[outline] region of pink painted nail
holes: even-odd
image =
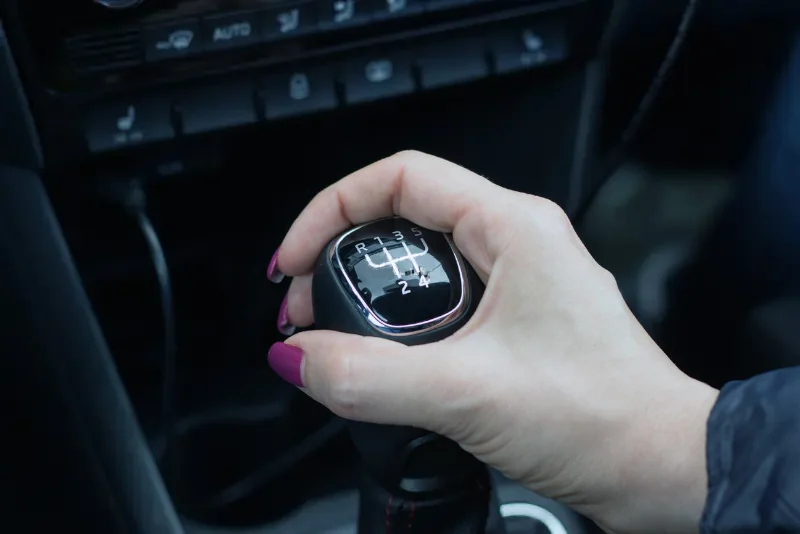
[[[300,348],[280,342],[278,342],[272,345],[268,353],[268,359],[270,367],[285,381],[297,387],[304,387],[302,376],[302,368],[303,354]]]
[[[279,269],[277,264],[278,262],[278,255],[280,248],[274,253],[268,266],[267,273],[267,278],[273,283],[277,284],[282,282],[285,276]]]
[[[288,295],[284,297],[284,298],[280,307],[277,322],[277,329],[281,334],[286,336],[290,336],[294,334],[296,329],[291,323],[288,316],[288,311],[287,307]]]

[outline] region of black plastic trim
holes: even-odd
[[[19,76],[19,71],[10,50],[3,25],[0,20],[0,104],[0,123],[2,127],[0,131],[0,162],[32,170],[40,170],[44,164],[43,153],[39,137],[25,92]]]
[[[183,534],[183,529],[144,437],[74,264],[47,195],[37,173],[0,166],[0,317],[0,363],[2,367],[0,391],[5,405],[14,407],[5,424],[17,425],[11,442],[17,488],[31,487],[26,503],[30,509],[26,523],[58,520],[60,530],[104,534]]]

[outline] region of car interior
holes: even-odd
[[[770,133],[793,51],[800,42],[800,3],[774,0],[0,0],[0,373],[8,420],[0,478],[4,516],[15,532],[75,531],[109,534],[367,534],[407,532],[497,534],[576,534],[602,532],[590,520],[493,472],[489,500],[473,509],[461,504],[445,513],[459,519],[448,527],[389,526],[365,513],[379,493],[361,482],[362,451],[354,446],[346,423],[271,372],[266,357],[270,344],[283,339],[275,322],[288,282],[271,285],[266,276],[269,261],[295,217],[317,192],[363,166],[402,150],[417,150],[453,161],[504,187],[548,198],[565,209],[594,258],[613,273],[633,313],[681,369],[714,386],[800,362],[800,300],[772,275],[782,259],[757,252],[765,241],[748,233],[771,211],[751,200],[769,172]],[[473,512],[481,516],[469,527],[464,517]]]

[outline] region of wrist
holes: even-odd
[[[616,465],[615,488],[612,495],[592,517],[607,531],[619,534],[659,532],[698,533],[707,494],[706,440],[708,419],[718,394],[717,390],[682,375],[675,383],[657,390],[632,420],[628,434],[617,442],[619,448]]]

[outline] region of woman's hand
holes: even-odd
[[[303,332],[271,347],[269,359],[274,370],[342,417],[370,422],[416,426],[445,435],[482,460],[536,492],[565,503],[614,532],[697,532],[706,493],[705,424],[717,392],[683,375],[649,337],[629,311],[612,276],[592,259],[561,209],[548,200],[504,189],[454,164],[421,153],[403,152],[356,172],[322,191],[294,222],[270,267],[270,278],[277,282],[283,274],[294,277],[279,319],[281,329],[312,325],[311,276],[318,254],[331,239],[353,225],[397,214],[429,229],[453,233],[454,241],[488,287],[472,320],[452,337],[430,345],[408,347],[391,341],[324,331]]]

